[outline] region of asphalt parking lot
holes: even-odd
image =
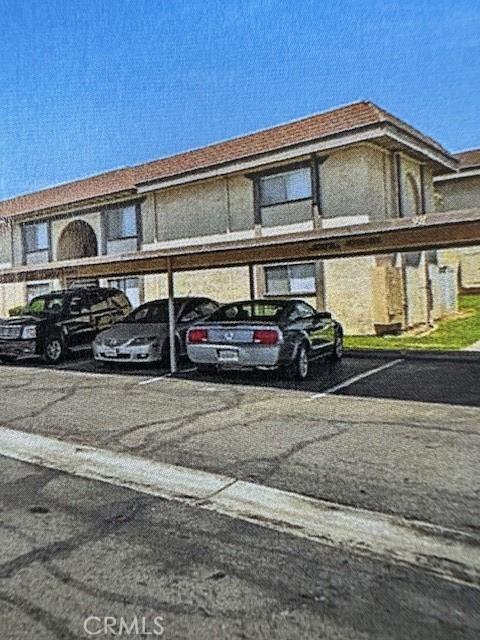
[[[480,406],[480,358],[451,359],[439,356],[432,358],[414,359],[373,352],[369,355],[357,356],[353,353],[346,355],[340,363],[332,363],[328,360],[322,360],[312,363],[310,377],[302,382],[284,380],[278,371],[224,371],[214,376],[200,375],[194,366],[186,359],[182,359],[176,378],[198,382],[204,381],[214,384],[227,384],[247,386],[257,386],[275,389],[288,389],[310,393],[339,393],[346,395],[427,402]],[[160,364],[143,365],[105,364],[96,362],[88,355],[72,356],[61,364],[48,368],[53,370],[70,371],[108,375],[126,375],[154,381],[165,376],[169,376],[169,368]],[[25,368],[36,368],[43,366],[37,361],[32,360],[13,365]]]
[[[415,360],[373,356],[369,358],[347,357],[336,366],[320,365],[307,383],[287,383],[269,372],[239,373],[203,378],[190,366],[173,378],[159,368],[98,370],[90,359],[72,360],[55,369],[32,364],[0,367],[0,411],[2,426],[197,469],[201,469],[345,504],[477,531],[480,525],[478,465],[480,426],[480,366],[477,361]]]
[[[155,617],[160,616],[165,639],[252,640],[306,638],[322,638],[332,640],[432,640],[475,640],[479,634],[478,590],[422,572],[419,568],[401,566],[350,553],[189,506],[135,493],[136,492],[0,457],[0,540],[2,551],[0,563],[0,636],[6,640],[76,640],[101,637],[155,638]],[[119,619],[145,627],[146,633],[119,633]],[[114,635],[100,633],[105,616],[116,622]]]
[[[317,362],[308,381],[294,384],[271,372],[231,372],[205,378],[186,362],[174,377],[165,368],[100,368],[89,358],[73,358],[54,368],[31,362],[0,366],[0,428],[4,458],[0,457],[0,498],[2,547],[0,609],[5,637],[22,638],[34,629],[35,638],[85,637],[81,627],[88,616],[145,615],[150,622],[156,613],[164,617],[168,637],[255,638],[272,637],[314,637],[321,631],[327,638],[477,638],[480,547],[480,363],[474,359],[413,359],[382,354],[345,357],[341,363]],[[228,481],[225,487],[247,486],[247,512],[214,511],[186,493],[171,501],[151,492],[155,482],[169,478],[172,463],[200,484],[202,473],[217,474]],[[298,499],[328,505],[340,525],[317,538],[302,539],[302,527],[282,530],[280,500],[271,500],[273,519],[269,523],[251,515],[253,496],[281,490],[287,508]],[[144,465],[155,470],[147,484],[122,484],[121,470]],[[48,463],[49,446],[69,448],[68,467]],[[389,538],[388,519],[395,520],[402,531],[391,550],[383,546]],[[23,438],[29,457],[8,450],[8,437]],[[106,461],[100,476],[90,475],[97,468],[84,457],[101,453]],[[422,551],[421,539],[434,530],[429,556]],[[213,490],[205,501],[229,500]],[[407,539],[415,550],[410,557],[401,549]],[[374,545],[366,543],[372,529],[379,533]],[[342,513],[350,514],[351,529],[346,528]],[[316,520],[327,527],[328,511]],[[460,548],[462,561],[448,554]],[[27,460],[40,466],[25,465],[17,460]],[[367,537],[356,542],[356,531]]]

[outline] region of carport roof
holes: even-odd
[[[28,281],[66,277],[112,277],[176,271],[217,268],[266,263],[378,254],[400,251],[412,251],[476,245],[480,243],[480,208],[427,214],[411,218],[398,218],[329,229],[316,229],[310,231],[252,238],[208,244],[194,244],[173,248],[160,248],[120,255],[104,255],[52,263],[16,266],[0,270],[0,283]]]
[[[246,159],[351,132],[359,132],[380,125],[387,125],[425,145],[443,159],[446,169],[454,166],[455,160],[440,144],[371,102],[361,101],[284,124],[200,148],[132,167],[123,168],[49,188],[0,202],[0,216],[9,218],[84,203],[92,203],[117,196],[136,194],[138,186],[165,179],[189,174]]]

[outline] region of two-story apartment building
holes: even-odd
[[[416,215],[434,210],[433,177],[456,169],[456,160],[438,143],[370,102],[359,102],[276,127],[134,167],[125,168],[0,202],[0,267],[43,263],[60,264],[64,260],[100,255],[124,254],[156,248],[178,247],[343,226]],[[278,264],[178,273],[174,282],[178,295],[202,293],[224,301],[257,295],[268,296],[299,296],[311,300],[319,309],[328,308],[342,321],[349,333],[370,334],[426,323],[448,311],[448,302],[442,293],[447,276],[438,265],[436,254],[419,253],[404,255],[374,256],[285,264]],[[110,280],[109,284],[122,288],[134,303],[166,295],[166,275],[155,273],[136,278],[125,272],[124,277]],[[69,284],[59,280],[0,285],[0,315],[38,293]]]
[[[437,199],[437,210],[444,211],[480,207],[480,149],[473,149],[454,154],[459,163],[459,169],[457,173],[450,173],[436,177],[434,183]],[[471,247],[467,248],[440,252],[442,262],[458,269],[459,281],[462,290],[466,292],[480,292],[480,247]]]

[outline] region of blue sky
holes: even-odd
[[[138,163],[273,125],[360,99],[370,99],[439,140],[451,151],[480,146],[480,3],[476,0],[378,0],[41,0],[0,0],[0,199],[121,166]]]

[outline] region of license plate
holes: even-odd
[[[219,349],[218,352],[218,360],[224,362],[237,362],[238,360],[239,355],[238,354],[238,350],[228,349]]]
[[[106,347],[104,350],[104,353],[105,357],[117,357],[117,349],[113,348]]]

